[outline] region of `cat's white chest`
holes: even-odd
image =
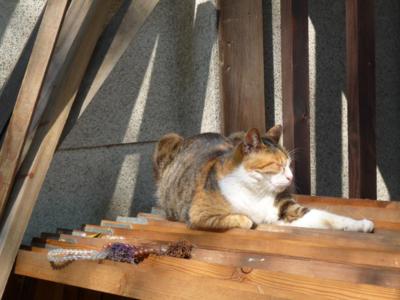
[[[222,193],[227,201],[231,204],[236,213],[244,214],[251,218],[256,224],[265,223],[273,223],[278,221],[278,210],[274,205],[274,196],[268,195],[259,196],[257,187],[251,188],[251,184],[244,184],[242,176],[229,176],[219,181],[219,185]]]

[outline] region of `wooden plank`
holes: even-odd
[[[52,104],[45,112],[42,119],[42,126],[38,128],[34,141],[17,177],[10,199],[10,205],[1,228],[0,237],[0,291],[1,296],[19,246],[37,198],[49,167],[62,131],[86,68],[98,38],[103,30],[107,17],[109,6],[113,4],[113,0],[105,3],[99,1],[88,1],[88,9],[78,12],[86,17],[75,20],[83,19],[82,23],[71,23],[80,28],[77,43],[68,61],[68,65],[60,78],[59,84],[52,100]],[[73,28],[63,26],[61,30],[74,32]]]
[[[192,249],[192,259],[205,262],[237,267],[244,268],[264,269],[270,271],[301,275],[314,278],[341,280],[344,278],[349,282],[360,284],[371,284],[395,288],[400,288],[400,272],[398,271],[386,268],[368,267],[350,264],[342,264],[313,260],[307,260],[277,255],[258,254],[247,252],[242,252],[204,249],[197,246]],[[63,238],[66,242],[60,241],[48,240],[46,248],[85,249],[101,249],[108,244],[114,242],[112,239],[98,238],[84,238],[71,236],[67,236]],[[135,240],[129,240],[129,243],[136,245],[144,244],[143,242]]]
[[[294,195],[294,198],[300,203],[304,205],[311,204],[323,205],[330,206],[350,206],[354,208],[363,207],[369,207],[380,208],[390,210],[400,210],[400,201],[378,201],[374,200],[364,199],[351,198],[351,199],[335,197],[316,196],[302,195]]]
[[[117,228],[100,228],[107,235],[116,236],[120,238],[136,238],[155,241],[173,242],[184,239],[189,241],[195,245],[200,245],[208,249],[227,249],[241,251],[246,251],[255,253],[274,254],[313,259],[342,263],[350,263],[374,266],[400,268],[398,261],[400,254],[399,245],[390,245],[375,243],[372,241],[368,243],[361,241],[337,238],[335,239],[324,239],[322,235],[319,238],[293,235],[285,233],[277,233],[235,229],[228,232],[230,234],[192,230],[186,228],[155,226],[134,224],[132,230]],[[95,226],[90,224],[91,232],[94,232]]]
[[[350,197],[376,199],[377,194],[376,179],[376,144],[375,131],[376,125],[375,62],[375,45],[374,0],[348,0],[346,3],[346,57],[347,81],[348,125],[349,163],[349,193]]]
[[[388,246],[392,245],[396,246],[400,246],[400,234],[397,232],[391,232],[379,230],[373,234],[362,234],[355,232],[349,232],[334,230],[317,229],[275,225],[265,224],[259,224],[255,230],[258,231],[264,231],[268,232],[279,233],[283,236],[285,234],[293,234],[295,238],[301,236],[308,238],[314,237],[318,239],[331,239],[354,240],[361,241],[368,244],[373,243],[379,243],[384,246]],[[152,219],[152,214],[146,214],[150,217],[145,223],[141,222],[119,222],[102,220],[101,227],[121,228],[134,229],[134,224],[145,224],[150,226],[169,227],[174,227],[183,229],[188,227],[185,223],[168,221],[159,219]],[[226,232],[226,234],[229,234],[233,232],[238,232],[243,234],[247,234],[247,231],[234,229]],[[98,226],[94,226],[94,231],[97,231]],[[344,244],[348,245],[346,240]]]
[[[254,127],[258,128],[261,132],[265,132],[266,120],[264,86],[263,30],[262,11],[262,0],[219,0],[220,17],[219,20],[220,57],[222,64],[221,68],[222,78],[222,95],[224,111],[224,131],[226,135],[236,131],[246,130]]]
[[[199,235],[210,233],[231,237],[238,237],[245,238],[250,243],[256,243],[259,239],[275,241],[290,241],[294,243],[305,243],[311,245],[315,245],[347,249],[351,248],[358,249],[364,249],[367,243],[370,250],[387,251],[400,251],[400,236],[395,237],[382,235],[348,232],[300,228],[268,225],[261,225],[259,230],[254,230],[232,229],[223,233],[219,232],[205,231],[189,229],[185,224],[177,222],[159,221],[153,221],[152,223],[144,225],[140,224],[130,224],[130,229],[119,227],[105,227],[94,225],[85,225],[84,231],[92,233],[100,233],[111,236],[116,235],[124,237],[125,234],[130,234],[129,232],[138,230],[151,231],[156,231],[162,233],[177,233]]]
[[[369,299],[373,298],[386,299],[398,299],[400,291],[396,289],[362,284],[353,284],[343,281],[325,280],[264,270],[243,270],[238,268],[213,264],[192,260],[186,260],[167,257],[150,257],[136,268],[128,264],[105,261],[101,263],[82,261],[75,262],[62,270],[53,270],[47,260],[45,254],[25,251],[19,251],[16,267],[16,273],[23,275],[91,289],[124,296],[138,298],[164,299],[168,298],[179,299],[264,299],[268,296],[273,296],[275,300],[280,298],[291,299],[320,299],[324,298],[341,299]]]
[[[28,130],[39,96],[48,65],[54,49],[64,15],[67,9],[68,0],[48,0],[35,42],[19,92],[13,112],[4,139],[0,152],[0,217],[2,216],[7,199],[11,191],[12,187],[17,171]]]
[[[281,22],[282,88],[283,124],[283,144],[289,150],[296,150],[296,159],[293,164],[296,192],[300,194],[310,194],[310,140],[309,117],[309,79],[308,56],[308,0],[281,0]]]

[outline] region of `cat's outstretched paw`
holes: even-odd
[[[369,233],[374,231],[374,223],[371,221],[366,219],[362,219],[364,220],[359,221],[362,225],[362,229],[360,231],[364,232]]]
[[[374,224],[372,221],[365,219],[361,219],[363,220],[354,220],[346,225],[343,229],[345,231],[353,231],[369,233],[369,232],[373,232],[374,228]]]

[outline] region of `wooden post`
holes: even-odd
[[[376,181],[376,164],[375,117],[375,52],[374,19],[374,0],[346,0],[346,36],[347,58],[347,91],[348,113],[348,132],[349,154],[349,196],[359,198],[369,198],[376,199],[377,194]]]
[[[245,130],[255,127],[264,133],[266,124],[265,115],[264,76],[263,41],[262,0],[219,0],[220,14],[219,24],[220,36],[220,52],[222,64],[221,68],[222,78],[222,95],[224,110],[224,131],[226,135],[236,131]]]
[[[308,56],[308,0],[281,0],[281,7],[282,73],[283,129],[283,142],[285,147],[289,150],[296,150],[296,159],[293,164],[294,172],[295,184],[298,190],[296,192],[300,194],[310,194],[310,142],[309,119],[309,79]]]
[[[26,71],[19,92],[11,119],[4,138],[0,153],[0,217],[1,217],[15,178],[16,173],[21,161],[21,156],[32,117],[38,101],[41,89],[54,48],[64,15],[67,9],[68,0],[52,0],[47,3],[44,14]]]

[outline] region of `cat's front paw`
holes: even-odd
[[[361,219],[363,220],[354,220],[346,225],[343,229],[346,231],[353,231],[369,233],[369,232],[373,232],[374,228],[374,224],[372,221],[365,219]]]
[[[243,215],[238,215],[240,216],[235,216],[237,217],[236,219],[238,223],[238,225],[237,227],[245,229],[251,229],[253,226],[253,221],[249,218],[248,217]]]
[[[361,230],[360,231],[364,232],[369,233],[374,231],[374,223],[372,221],[365,219],[359,221],[361,226]]]

